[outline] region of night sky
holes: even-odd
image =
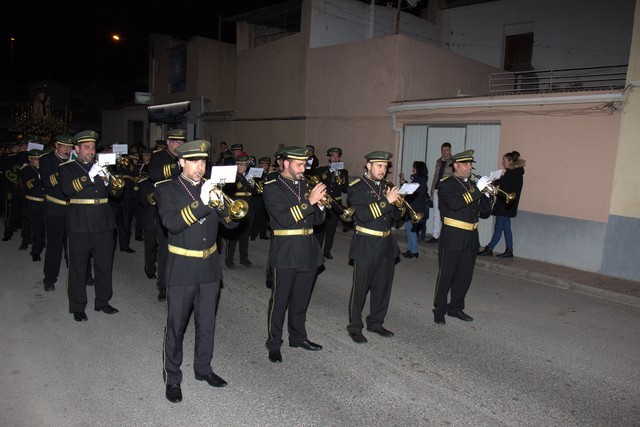
[[[2,34],[2,64],[1,71],[2,85],[25,84],[45,79],[50,79],[72,88],[77,88],[89,83],[94,83],[105,86],[115,83],[133,82],[137,78],[145,76],[147,71],[147,55],[145,49],[150,32],[170,35],[187,40],[196,35],[217,39],[219,15],[223,18],[278,3],[284,0],[215,0],[206,2],[186,1],[115,0],[107,2],[48,2],[41,6],[31,2],[12,2],[12,9],[17,9],[13,14],[5,13]],[[233,23],[222,23],[222,41],[235,43],[235,27]],[[127,41],[118,44],[110,39],[113,33],[120,33]],[[12,43],[9,37],[16,37]]]

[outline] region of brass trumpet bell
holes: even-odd
[[[239,220],[245,217],[248,212],[249,208],[248,203],[244,200],[241,199],[232,201],[229,205],[230,216],[232,220]]]
[[[408,213],[410,220],[411,224],[416,224],[420,222],[424,219],[424,213],[417,213],[405,199],[402,195],[398,195],[398,197],[394,203],[400,210],[403,214]],[[393,183],[387,180],[383,180],[387,186],[383,192],[384,195],[386,195],[387,189],[394,187]]]
[[[501,195],[505,200],[505,204],[509,204],[515,201],[517,195],[515,192],[507,193],[503,190],[496,186],[491,183],[489,183],[483,192],[488,193],[494,196]],[[474,173],[473,175],[477,180],[482,177]]]
[[[233,200],[224,193],[219,185],[213,187],[210,193],[210,200],[208,206],[214,208],[218,208],[222,204],[226,202],[229,206],[229,215],[232,220],[237,221],[245,217],[250,207],[246,201],[241,199],[237,200]],[[221,203],[220,194],[223,198]]]

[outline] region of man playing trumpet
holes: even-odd
[[[445,314],[467,322],[474,319],[464,312],[466,295],[471,283],[477,252],[479,247],[478,226],[479,215],[488,215],[491,209],[491,193],[484,191],[490,183],[489,177],[481,177],[476,184],[471,179],[474,150],[467,150],[453,156],[453,174],[439,182],[438,194],[443,221],[443,227],[440,235],[438,256],[440,269],[435,287],[434,308],[434,323],[445,325]],[[450,301],[446,302],[450,291]]]
[[[95,161],[96,143],[100,135],[91,129],[77,133],[72,139],[77,155],[76,161],[67,162],[59,166],[59,181],[62,191],[69,200],[67,220],[69,259],[69,270],[68,287],[69,311],[76,322],[88,321],[85,311],[87,300],[86,284],[90,259],[93,259],[93,270],[95,274],[95,292],[94,309],[111,315],[119,311],[108,303],[113,296],[112,275],[114,240],[113,232],[116,227],[115,215],[109,204],[109,195],[120,196],[123,188],[118,189],[115,180],[110,179],[105,166],[101,166]]]
[[[273,232],[270,249],[269,263],[273,270],[273,281],[268,308],[268,337],[265,344],[269,352],[269,360],[274,363],[282,363],[281,347],[285,315],[288,311],[288,338],[290,347],[297,347],[312,351],[322,350],[322,346],[312,342],[308,339],[305,323],[308,305],[318,269],[324,261],[319,243],[313,234],[313,226],[321,223],[324,219],[325,209],[321,202],[326,192],[326,184],[318,183],[311,189],[304,178],[305,169],[310,153],[305,147],[284,147],[282,151],[282,171],[265,182],[263,192],[264,201],[269,215]]]
[[[227,382],[214,373],[211,366],[214,344],[215,318],[222,274],[216,242],[219,223],[228,228],[238,227],[238,223],[230,218],[229,206],[219,194],[213,191],[215,184],[210,180],[203,183],[210,145],[209,141],[195,140],[184,144],[176,148],[182,172],[177,178],[159,183],[156,188],[157,205],[162,224],[168,231],[168,256],[165,268],[167,317],[164,341],[164,379],[166,383],[166,398],[173,403],[182,401],[181,387],[184,332],[192,310],[194,314],[195,328],[195,344],[193,368],[196,380],[203,381],[214,387],[224,387]],[[216,204],[210,201],[216,197]]]
[[[367,330],[384,337],[391,337],[395,334],[383,327],[389,303],[395,267],[395,261],[400,252],[397,242],[391,233],[392,225],[402,218],[402,213],[397,204],[400,190],[396,187],[387,187],[385,178],[392,154],[384,151],[376,151],[365,155],[367,172],[363,177],[352,182],[348,189],[349,204],[356,209],[353,216],[355,230],[350,247],[349,256],[354,262],[353,286],[349,303],[349,322],[347,329],[349,335],[355,343],[364,343],[368,341],[363,334],[362,312],[368,293],[370,298],[370,314],[366,317]]]

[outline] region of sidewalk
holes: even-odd
[[[585,271],[548,263],[516,257],[509,259],[503,259],[494,257],[477,257],[476,267],[537,282],[543,284],[573,291],[633,306],[640,307],[640,282],[623,279]],[[419,242],[419,251],[428,256],[437,257],[438,244]],[[404,229],[398,229],[393,231],[402,251],[406,250],[406,235]]]

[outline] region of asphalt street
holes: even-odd
[[[270,363],[265,348],[268,293],[264,280],[269,241],[259,240],[250,243],[251,267],[223,268],[225,278],[218,312],[213,370],[230,383],[220,390],[193,379],[193,323],[189,324],[185,339],[183,402],[174,405],[165,399],[162,375],[162,345],[165,305],[156,301],[155,281],[145,278],[141,242],[131,242],[136,254],[115,252],[113,306],[121,311],[113,316],[93,311],[93,288],[89,288],[88,322],[76,323],[68,312],[65,263],[54,292],[43,292],[42,262],[33,262],[27,252],[18,251],[19,238],[0,243],[2,274],[0,281],[1,356],[0,426],[277,426],[640,426],[640,308],[477,267],[465,311],[476,319],[468,323],[448,316],[446,326],[434,325],[431,310],[438,263],[432,252],[422,250],[418,259],[402,259],[397,265],[389,312],[384,326],[397,334],[390,339],[363,332],[370,342],[356,345],[346,334],[347,310],[352,274],[347,257],[350,234],[338,231],[332,256],[318,278],[310,303],[307,324],[309,339],[325,346],[317,353],[288,347],[285,334],[282,364]]]

